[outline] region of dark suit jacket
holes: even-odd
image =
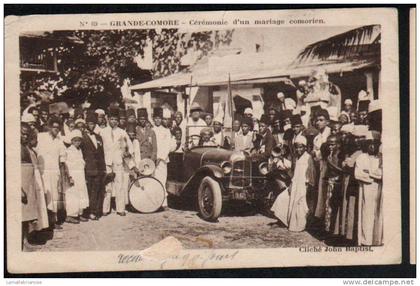
[[[259,154],[255,154],[253,155],[253,159],[259,161],[266,161],[270,157],[271,153],[272,150],[275,145],[275,140],[270,130],[267,130],[263,137],[260,133],[259,135],[258,133],[256,142],[254,144],[260,149],[263,145],[264,147],[264,152]]]
[[[154,161],[156,161],[157,153],[157,145],[155,132],[151,129],[144,129],[139,126],[137,126],[136,131],[136,137],[139,142],[140,148],[140,153],[141,159],[148,158]],[[166,144],[162,142],[161,142],[159,143]]]
[[[103,142],[101,136],[94,134],[96,138],[97,144],[97,149],[86,131],[83,135],[81,147],[82,152],[85,162],[85,172],[86,176],[92,176],[105,175],[106,169],[105,161],[104,156]]]

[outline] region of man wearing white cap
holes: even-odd
[[[95,112],[97,115],[97,126],[95,128],[95,133],[98,134],[100,133],[101,129],[104,129],[107,125],[105,115],[105,111],[102,109],[96,109]]]
[[[253,116],[253,112],[252,108],[248,107],[246,108],[245,108],[244,112],[244,116],[247,117],[252,118]]]
[[[211,140],[215,142],[216,146],[224,146],[224,138],[222,128],[223,130],[223,118],[221,114],[218,114],[213,120],[213,136]]]
[[[24,114],[23,114],[21,118],[21,122],[27,123],[30,126],[32,130],[35,130],[36,120],[34,116],[30,113],[26,113]]]
[[[347,114],[351,114],[350,113],[353,109],[353,103],[351,99],[347,98],[348,99],[345,99],[344,103],[344,107],[343,111],[347,113]]]
[[[278,92],[275,99],[273,101],[269,107],[270,108],[275,109],[277,113],[281,113],[282,111],[286,109],[285,102],[285,94],[282,92]]]
[[[307,218],[309,210],[307,203],[307,192],[311,192],[310,188],[314,188],[316,184],[316,177],[313,159],[307,151],[307,140],[303,135],[298,135],[294,141],[294,157],[296,157],[296,161],[292,181],[290,187],[290,198],[288,208],[287,222],[289,231],[293,231],[297,232],[305,230]]]

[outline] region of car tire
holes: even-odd
[[[198,191],[198,197],[197,195],[199,211],[201,216],[204,220],[211,221],[213,222],[217,220],[221,213],[222,209],[222,191],[219,183],[214,179],[212,177],[206,176],[201,181]]]

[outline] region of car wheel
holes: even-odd
[[[198,190],[198,202],[200,214],[202,218],[208,221],[216,221],[219,216],[220,216],[222,208],[222,193],[220,185],[216,180],[211,177],[207,176],[202,179],[202,180]]]

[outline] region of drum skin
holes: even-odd
[[[152,177],[147,176],[145,177],[141,177],[137,179],[131,184],[129,192],[129,197],[130,203],[133,208],[142,213],[149,213],[156,212],[162,205],[164,201],[165,197],[165,191],[163,185],[156,179]]]

